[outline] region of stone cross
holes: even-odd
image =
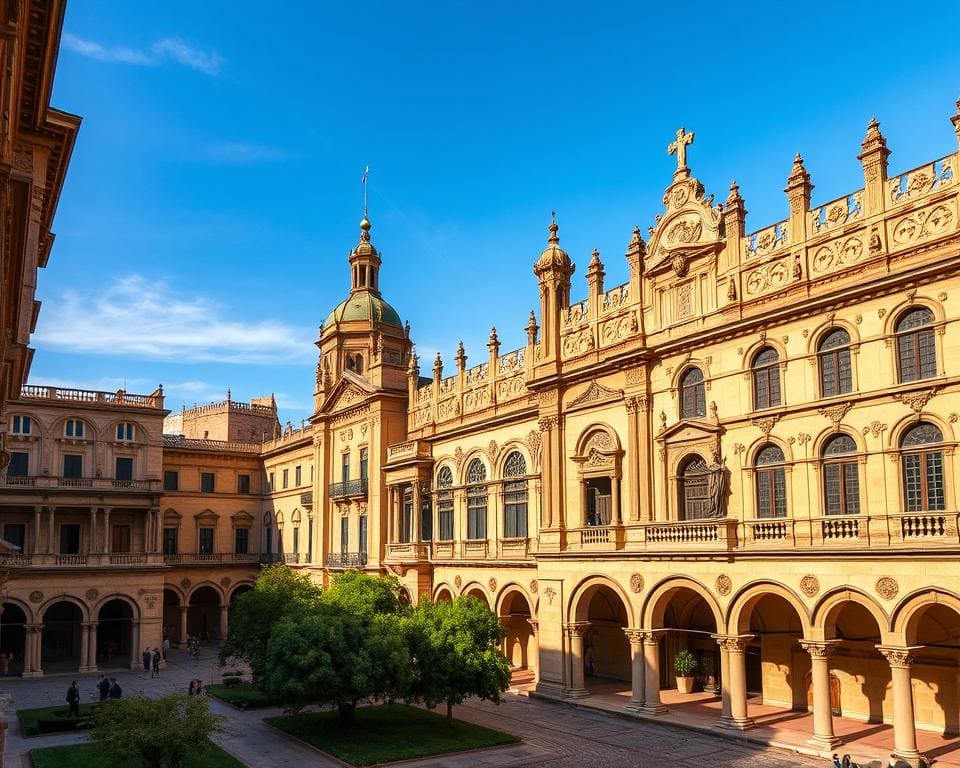
[[[686,163],[686,146],[694,143],[694,132],[686,133],[685,128],[681,127],[676,134],[676,140],[668,145],[667,150],[670,155],[677,154],[677,170],[674,175],[680,175],[688,170]]]

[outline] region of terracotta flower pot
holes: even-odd
[[[677,676],[676,678],[678,691],[683,694],[689,694],[693,691],[694,683],[694,677],[683,677]]]

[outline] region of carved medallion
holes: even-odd
[[[820,591],[820,586],[818,578],[813,575],[810,574],[803,576],[800,582],[800,588],[804,595],[811,597],[815,596]]]
[[[146,606],[148,610],[154,610],[156,606],[157,600],[156,595],[147,595],[145,599]]]
[[[644,580],[641,574],[637,573],[633,573],[631,577],[630,582],[630,588],[632,592],[637,593],[642,592],[644,585]]]
[[[530,581],[530,590],[532,594],[537,594],[538,592],[538,583],[536,579]]]
[[[730,594],[732,587],[732,580],[727,574],[721,574],[716,579],[715,585],[718,593],[723,596]]]
[[[44,592],[37,590],[33,590],[29,595],[29,599],[31,603],[37,604],[41,603],[44,598]]]
[[[230,577],[226,576],[224,576],[220,581],[221,586],[225,588],[230,586],[231,582],[231,581]]]
[[[99,596],[99,591],[95,588],[91,588],[86,591],[85,596],[89,601],[95,601]]]
[[[462,586],[462,579],[460,575],[456,575],[454,581],[455,587],[459,590]]]
[[[495,578],[491,577],[488,582],[488,586],[491,592],[491,593],[495,593],[497,588],[497,581]]]
[[[876,592],[883,598],[887,600],[893,599],[899,593],[899,586],[896,580],[889,576],[882,576],[877,579],[875,586]]]
[[[181,579],[180,583],[183,588],[187,589],[191,587],[192,583],[191,579],[185,577],[185,578]]]

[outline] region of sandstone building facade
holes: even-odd
[[[960,408],[960,240],[956,151],[903,174],[889,174],[887,141],[872,120],[860,146],[864,188],[821,205],[811,205],[813,184],[799,154],[787,178],[785,219],[749,233],[744,200],[734,182],[722,204],[715,203],[685,162],[694,136],[681,130],[669,147],[678,164],[647,236],[635,229],[626,248],[629,282],[610,288],[598,252],[586,264],[586,299],[572,299],[573,264],[552,221],[546,247],[534,264],[540,308],[526,320],[527,344],[518,350],[502,351],[495,329],[475,359],[461,345],[448,360],[418,361],[409,328],[379,292],[380,261],[366,217],[349,259],[351,291],[321,325],[312,417],[299,428],[279,429],[269,403],[226,403],[182,412],[166,423],[180,435],[164,435],[162,390],[143,396],[27,388],[8,408],[10,450],[21,453],[4,475],[0,509],[20,552],[5,559],[12,573],[0,644],[11,643],[23,674],[42,674],[46,661],[94,669],[171,636],[223,634],[233,598],[252,583],[259,563],[282,560],[323,580],[345,568],[395,573],[413,600],[471,594],[485,600],[509,628],[504,650],[513,664],[531,670],[543,695],[581,698],[621,680],[631,708],[651,716],[666,711],[661,692],[674,685],[673,659],[682,648],[696,655],[698,689],[719,696],[724,727],[748,729],[755,706],[813,711],[812,742],[827,750],[837,745],[835,718],[894,723],[891,749],[906,759],[917,759],[916,729],[960,733],[960,583],[956,446]],[[960,111],[951,120],[960,143]]]

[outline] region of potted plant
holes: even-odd
[[[697,660],[694,654],[688,649],[683,649],[678,651],[674,659],[674,667],[676,675],[677,686],[679,693],[688,694],[692,692],[695,678],[691,675],[697,666]]]

